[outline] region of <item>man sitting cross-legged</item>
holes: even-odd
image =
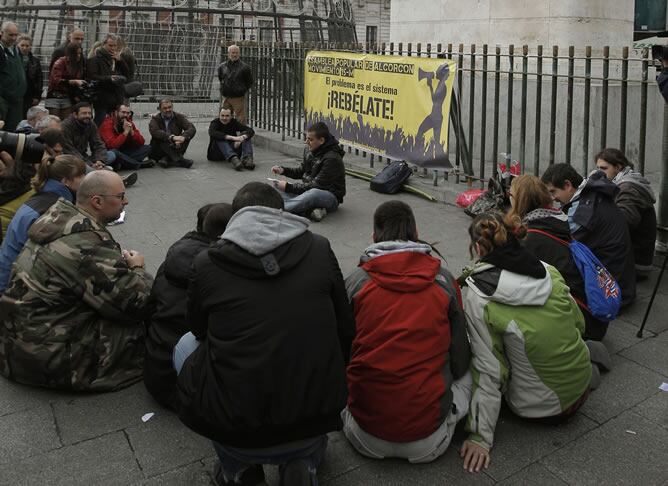
[[[234,169],[239,171],[245,168],[251,170],[255,168],[252,145],[250,140],[254,134],[254,130],[248,126],[241,123],[235,118],[232,117],[232,110],[223,107],[220,111],[219,118],[212,120],[209,127],[209,132],[210,140],[207,152],[207,159],[213,161],[225,160],[231,163]]]
[[[346,392],[345,371],[354,325],[339,266],[328,240],[308,230],[308,220],[283,211],[283,199],[270,185],[252,181],[238,191],[232,203],[235,212],[219,242],[195,258],[189,288],[186,320],[193,331],[181,338],[174,351],[174,363],[177,370],[181,420],[196,432],[212,439],[220,461],[216,474],[218,484],[258,484],[264,480],[262,464],[279,464],[283,485],[297,486],[314,484],[316,469],[325,452],[328,432],[341,429],[340,411],[345,405]]]
[[[172,101],[168,99],[162,99],[158,106],[159,112],[152,117],[149,123],[149,131],[152,138],[150,142],[151,150],[149,157],[155,160],[162,168],[176,167],[190,168],[194,162],[190,159],[186,159],[185,154],[189,144],[195,135],[196,129],[192,123],[184,115],[174,111]]]
[[[127,202],[121,177],[110,171],[95,171],[86,176],[78,189],[76,206],[61,198],[46,213],[34,222],[28,233],[29,239],[15,262],[9,286],[0,300],[0,373],[13,380],[26,384],[63,389],[93,391],[115,390],[129,385],[141,379],[143,357],[144,313],[153,278],[144,271],[144,257],[133,251],[123,251],[104,226],[117,219]]]
[[[280,166],[272,166],[272,173],[283,175],[293,179],[302,179],[302,182],[275,181],[274,185],[281,193],[285,201],[285,210],[295,214],[304,215],[315,221],[320,221],[328,213],[336,211],[346,192],[345,175],[345,169],[342,158],[345,152],[337,140],[330,133],[326,124],[318,121],[307,130],[306,145],[303,162],[299,167],[291,168]]]
[[[146,159],[152,147],[145,144],[145,139],[135,124],[132,119],[132,113],[129,106],[125,104],[121,104],[112,110],[104,119],[99,128],[100,135],[108,150],[112,151],[116,157],[115,163],[123,169],[128,169],[135,170],[141,168],[146,168],[153,167],[156,163],[151,159]]]
[[[146,354],[144,369],[144,382],[147,389],[157,401],[165,407],[176,409],[176,373],[173,366],[172,355],[174,347],[179,340],[190,328],[186,320],[186,303],[188,284],[188,272],[194,259],[200,252],[205,250],[220,237],[232,215],[232,208],[229,203],[206,204],[198,210],[196,231],[189,232],[170,247],[162,265],[158,268],[150,299],[153,312],[147,325]]]
[[[378,459],[396,457],[415,463],[431,462],[443,454],[450,443],[457,422],[467,415],[472,383],[469,371],[470,352],[459,286],[454,278],[432,254],[433,247],[419,241],[413,212],[407,204],[399,201],[388,201],[377,208],[374,215],[373,244],[365,250],[358,268],[346,280],[346,287],[355,312],[356,331],[347,373],[349,394],[347,407],[342,413],[345,436],[361,454]]]

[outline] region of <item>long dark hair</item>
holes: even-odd
[[[620,170],[629,167],[633,170],[635,165],[627,159],[625,155],[621,150],[613,148],[606,148],[594,156],[594,162],[600,159],[603,160],[609,164],[616,167]]]
[[[73,43],[69,43],[66,47],[65,52],[65,56],[67,57],[69,65],[69,74],[76,76],[83,76],[83,68],[84,64],[83,51],[81,46],[77,44]],[[77,59],[77,53],[81,51],[81,55],[79,59]]]

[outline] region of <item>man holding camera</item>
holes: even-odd
[[[124,84],[129,75],[129,68],[122,58],[118,47],[119,37],[114,34],[107,34],[102,45],[88,61],[87,66],[87,79],[95,83],[95,99],[93,105],[95,112],[95,124],[99,127],[109,110],[123,102],[125,97]]]
[[[151,167],[156,163],[150,159],[144,161],[152,148],[145,144],[145,140],[141,133],[132,120],[132,113],[128,105],[123,104],[116,107],[110,114],[106,116],[99,128],[99,132],[102,139],[108,150],[112,151],[116,157],[116,163],[123,169],[129,169],[133,170]]]
[[[17,26],[12,22],[4,22],[0,27],[0,120],[4,120],[5,124],[4,128],[12,132],[23,118],[23,100],[27,87],[25,71],[21,55],[16,45],[19,32]]]

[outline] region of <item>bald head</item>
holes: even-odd
[[[81,46],[83,43],[85,35],[83,31],[79,28],[74,28],[69,34],[68,39],[70,43],[75,44]]]
[[[97,170],[87,174],[81,184],[77,192],[77,204],[79,205],[87,203],[92,196],[103,194],[109,194],[112,187],[119,183],[123,185],[121,177],[113,171],[107,170]]]
[[[11,47],[16,43],[19,33],[18,28],[16,24],[10,21],[7,21],[2,23],[0,27],[0,41],[7,47]]]
[[[125,196],[125,188],[122,180],[120,176],[112,171],[104,170],[97,170],[86,175],[77,191],[77,206],[83,209],[93,216],[98,223],[105,225],[118,219],[123,209],[127,203]]]

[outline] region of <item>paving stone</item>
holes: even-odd
[[[494,446],[491,452],[491,463],[486,473],[496,481],[501,481],[522,470],[532,463],[560,448],[596,427],[596,423],[581,414],[577,414],[573,419],[566,423],[556,426],[537,424],[523,420],[504,408],[498,420],[495,432]]]
[[[580,412],[599,423],[603,423],[655,394],[664,377],[621,356],[615,355],[612,358],[613,368],[610,372],[602,375],[602,382],[598,389],[592,392]]]
[[[645,328],[655,333],[659,333],[668,330],[668,320],[664,317],[668,315],[668,301],[665,297],[657,296],[654,301],[647,324]],[[623,310],[622,314],[618,318],[618,320],[623,320],[630,323],[635,326],[639,327],[643,319],[650,300],[648,296],[637,300],[627,308]],[[668,276],[664,275],[664,280],[668,281]]]
[[[57,448],[61,446],[57,433],[50,405],[46,404],[35,408],[14,413],[0,417],[0,464],[10,463],[19,459],[31,456]]]
[[[668,381],[668,356],[666,352],[668,348],[668,332],[664,332],[657,336],[645,340],[621,352],[621,355],[633,361],[662,374],[665,378],[664,381]]]
[[[664,485],[668,483],[668,431],[635,413],[627,411],[553,454],[540,461],[553,473],[569,484],[594,485],[604,484],[629,485]],[[632,430],[635,434],[626,432]]]
[[[551,472],[545,467],[538,463],[534,463],[517,473],[498,483],[499,486],[533,486],[539,484],[542,486],[567,486],[568,483],[565,482]]]
[[[109,432],[120,430],[132,425],[140,425],[142,415],[148,412],[153,412],[157,414],[172,414],[155,403],[152,399],[141,382],[128,388],[115,392],[99,394],[80,395],[68,400],[56,402],[53,406],[63,441],[66,445],[99,436]]]
[[[0,417],[7,414],[49,404],[50,400],[57,398],[57,393],[42,388],[32,387],[16,383],[2,377],[0,377]]]
[[[175,415],[165,413],[155,417],[147,422],[135,427],[131,427],[125,430],[128,436],[136,457],[145,475],[151,477],[174,469],[179,466],[186,465],[211,456],[213,449],[212,443],[207,439],[194,433],[180,422]]]
[[[642,416],[668,429],[668,392],[659,391],[658,393],[635,406],[632,410]]]
[[[641,339],[637,337],[638,326],[622,320],[615,320],[609,324],[607,332],[602,342],[604,343],[610,353],[614,354],[648,339],[652,338],[656,334],[646,329]]]
[[[210,474],[201,461],[200,461],[180,467],[176,469],[153,477],[148,479],[142,483],[145,486],[179,486],[183,485],[196,486],[211,486],[215,484]]]
[[[123,433],[119,432],[58,449],[5,465],[0,465],[0,484],[15,485],[35,485],[40,484],[69,486],[80,485],[84,486],[97,485],[109,486],[135,484],[144,478],[135,460],[131,449]]]

